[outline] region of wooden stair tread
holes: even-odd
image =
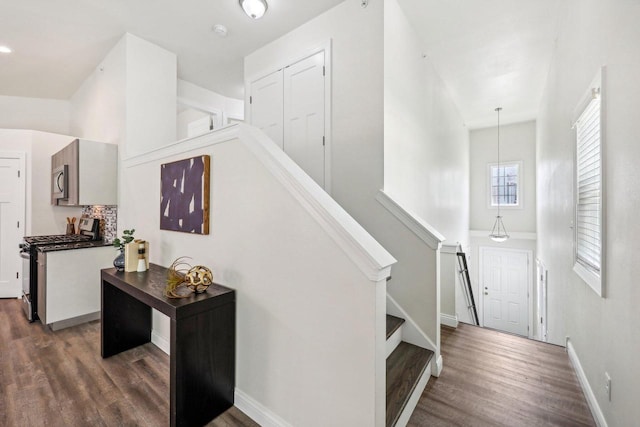
[[[386,317],[386,339],[390,339],[389,338],[405,321],[404,319],[400,318],[387,314]]]
[[[387,359],[386,364],[386,426],[389,427],[395,425],[402,412],[421,377],[434,354],[432,351],[413,345],[403,341]]]

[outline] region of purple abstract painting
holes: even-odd
[[[208,154],[161,165],[161,184],[160,229],[198,234],[209,234],[209,196],[210,158]]]

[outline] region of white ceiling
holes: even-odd
[[[9,55],[0,55],[0,95],[68,99],[105,56],[126,31],[178,54],[178,74],[180,78],[231,97],[243,98],[243,57],[343,1],[339,0],[268,0],[269,9],[263,18],[255,21],[244,14],[236,0],[4,0],[0,9],[0,45],[7,45],[15,51]],[[228,37],[220,38],[211,30],[214,24],[223,24],[228,27]]]
[[[495,107],[503,107],[500,121],[504,123],[535,119],[552,57],[559,28],[560,0],[398,0],[414,28],[424,41],[424,52],[432,62],[447,87],[468,127],[472,128],[495,126],[497,119]]]
[[[254,21],[244,15],[236,0],[4,0],[0,16],[0,45],[6,44],[15,51],[9,55],[0,55],[0,95],[68,99],[126,31],[176,53],[178,57],[178,74],[180,78],[231,97],[243,98],[243,57],[344,0],[269,0],[269,10],[261,20]],[[503,123],[535,118],[549,66],[558,29],[558,0],[398,0],[424,42],[424,51],[434,64],[458,107],[467,125],[472,128],[496,125],[495,107],[503,106]],[[226,24],[230,33],[222,39],[212,32],[213,24]]]

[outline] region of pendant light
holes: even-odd
[[[498,116],[498,124],[497,128],[498,136],[498,154],[497,171],[498,169],[497,196],[498,201],[497,210],[497,215],[491,232],[489,236],[493,241],[498,242],[503,242],[507,240],[509,236],[504,226],[500,212],[501,199],[500,194],[500,148],[500,112],[503,108],[499,107],[495,109]]]
[[[268,7],[266,0],[239,0],[239,3],[245,13],[250,17],[254,19],[258,19],[262,17],[265,13]]]

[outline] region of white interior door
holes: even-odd
[[[324,189],[325,183],[325,147],[324,143],[325,117],[325,79],[324,75],[325,57],[325,52],[321,51],[307,58],[293,64],[284,69],[284,151],[312,178]]]
[[[22,239],[24,226],[24,213],[25,197],[24,178],[20,172],[22,160],[18,158],[8,158],[0,157],[0,202],[0,298],[10,298],[21,297],[21,284],[19,275],[23,269],[18,246]]]
[[[481,267],[480,284],[483,300],[483,322],[484,326],[528,337],[529,321],[528,291],[529,283],[529,253],[525,251],[484,247],[479,249]]]
[[[251,124],[261,129],[281,148],[283,148],[283,72],[280,70],[251,83],[250,94],[250,112]]]

